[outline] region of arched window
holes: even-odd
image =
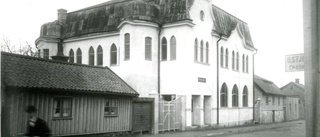
[[[152,60],[152,43],[151,45],[152,41],[152,38],[150,37],[146,37],[145,40],[145,60]]]
[[[228,49],[226,49],[225,58],[225,67],[228,68],[228,55],[229,57],[228,53]]]
[[[224,58],[224,51],[223,47],[221,47],[220,54],[220,66],[223,67],[224,61],[223,62]]]
[[[92,46],[89,48],[89,65],[94,65],[94,50]]]
[[[233,50],[232,53],[232,69],[235,70],[235,54]]]
[[[245,55],[243,53],[242,60],[242,71],[245,72]]]
[[[228,105],[228,91],[227,86],[224,82],[221,88],[220,95],[220,106],[223,107],[227,107]]]
[[[249,63],[248,65],[249,60],[248,59],[248,54],[246,57],[246,71],[248,74],[248,70],[249,66],[248,67]]]
[[[82,52],[80,48],[78,48],[77,51],[77,63],[82,64]]]
[[[161,53],[162,57],[162,61],[168,60],[167,59],[167,41],[165,37],[163,37],[162,40],[161,52],[162,54]]]
[[[69,55],[69,62],[74,63],[74,51],[71,49],[70,48]]]
[[[204,55],[204,51],[203,42],[201,39],[200,52],[200,61],[203,62],[204,62],[203,59]]]
[[[196,37],[194,45],[194,61],[197,61],[198,57],[198,41]]]
[[[209,45],[207,41],[206,46],[206,62],[208,65],[209,61]]]
[[[176,60],[176,39],[173,35],[170,40],[170,60]]]
[[[248,90],[246,85],[243,90],[243,94],[242,96],[243,98],[242,97],[243,107],[248,107]]]
[[[112,65],[116,65],[117,63],[117,48],[115,44],[112,44],[110,52],[111,53],[110,56],[110,64]]]
[[[233,86],[232,95],[232,105],[233,107],[237,107],[238,105],[238,89],[237,85],[235,85]]]
[[[236,70],[239,70],[239,53],[237,51],[236,58]]]
[[[123,56],[125,56],[124,59],[125,60],[129,60],[130,58],[130,34],[128,33],[127,32],[124,36],[124,45],[125,43],[124,48],[125,46],[124,51],[125,49],[124,53],[125,55]]]
[[[102,66],[103,64],[103,50],[101,46],[99,44],[97,51],[97,65]]]

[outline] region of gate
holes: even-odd
[[[159,132],[180,130],[182,128],[181,121],[182,121],[181,114],[181,105],[182,101],[180,96],[179,98],[176,99],[171,101],[166,101],[162,99],[159,100]]]

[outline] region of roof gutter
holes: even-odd
[[[219,34],[219,38],[217,42],[216,41],[217,47],[217,65],[216,63],[217,69],[217,125],[219,125],[219,105],[220,107],[219,101],[220,103],[219,98],[219,43],[222,38],[222,34]]]

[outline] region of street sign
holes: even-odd
[[[294,54],[290,55],[286,55],[285,58],[285,71],[288,72],[303,71],[304,71],[304,54]]]

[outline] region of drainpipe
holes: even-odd
[[[252,57],[253,63],[252,62],[253,66],[253,76],[252,74],[253,82],[252,80],[253,84],[253,91],[252,89],[253,93],[253,122],[256,122],[255,121],[255,103],[256,105],[255,100],[255,90],[254,77],[255,73],[254,72],[255,68],[254,70],[254,58],[255,54],[259,51],[258,50],[257,48],[256,51],[253,55]],[[259,122],[260,124],[260,119]],[[252,123],[254,124],[256,123]]]
[[[219,126],[219,43],[222,38],[222,34],[219,34],[219,38],[217,42],[216,41],[217,45],[217,123]]]
[[[157,61],[158,65],[158,86],[157,84],[158,88],[159,99],[160,97],[160,79],[161,81],[160,76],[161,76],[160,73],[161,56],[160,54],[161,52],[160,51],[161,45],[160,47],[161,41],[161,37],[160,37],[162,29],[162,24],[159,24],[158,40],[158,63]]]

